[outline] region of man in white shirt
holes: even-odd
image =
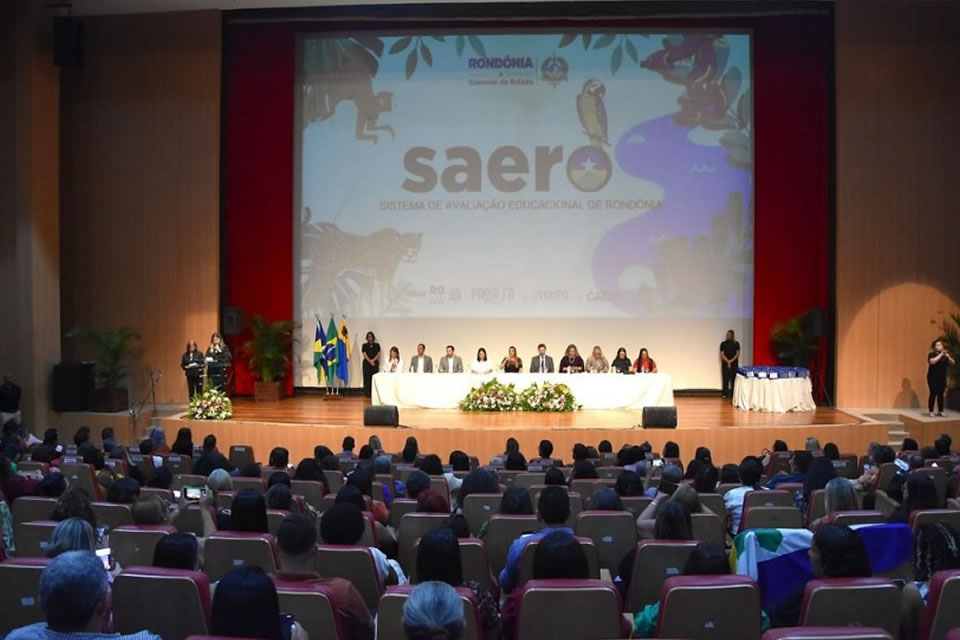
[[[413,373],[432,373],[433,369],[432,357],[425,355],[425,345],[421,343],[417,345],[417,355],[411,358],[409,371]]]
[[[750,492],[761,488],[758,484],[763,473],[763,465],[759,458],[752,456],[746,456],[739,465],[739,474],[742,486],[727,491],[724,495],[724,501],[729,520],[729,527],[734,536],[738,533],[743,510],[743,506],[746,494]]]
[[[546,345],[542,343],[538,345],[538,354],[531,359],[529,370],[532,373],[554,373],[554,363],[552,357],[546,354]]]
[[[440,359],[439,368],[439,373],[462,373],[463,369],[462,358],[454,354],[454,348],[451,344],[446,347],[446,356]]]

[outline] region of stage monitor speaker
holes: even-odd
[[[76,411],[87,411],[89,407],[89,399],[94,387],[94,364],[90,362],[83,362],[79,363],[60,363],[54,366],[52,390],[53,402],[53,408],[55,412]]]
[[[243,333],[243,323],[244,325],[243,311],[238,307],[224,307],[222,315],[223,335],[238,335]]]
[[[364,408],[364,426],[379,426],[395,428],[399,425],[399,416],[398,407],[391,405],[374,405]]]
[[[53,23],[53,51],[54,65],[62,67],[82,67],[84,63],[84,26],[82,21],[76,18],[68,17],[56,17]]]
[[[675,429],[677,426],[677,410],[676,406],[664,407],[647,406],[643,408],[642,419],[642,425],[644,429],[653,428],[660,428]]]

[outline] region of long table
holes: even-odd
[[[372,404],[394,405],[400,408],[424,408],[447,409],[457,408],[459,403],[473,387],[494,378],[503,383],[513,383],[519,392],[531,384],[547,381],[566,384],[570,387],[577,401],[585,409],[641,409],[646,406],[674,406],[672,378],[664,373],[631,375],[611,374],[558,374],[502,373],[481,375],[466,373],[447,374],[389,373],[378,373],[373,377]]]
[[[816,411],[816,406],[812,393],[812,385],[808,370],[804,368],[754,366],[741,368],[736,377],[732,402],[738,409],[782,413]]]

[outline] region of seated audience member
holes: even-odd
[[[421,458],[417,466],[422,471],[430,476],[441,476],[444,474],[442,462],[439,456],[435,454],[430,454]]]
[[[655,486],[649,486],[644,493],[649,497],[653,498],[662,493],[670,496],[683,481],[683,473],[679,466],[671,463],[666,463],[662,468],[659,480]],[[651,475],[648,479],[648,484],[651,484],[656,479],[656,475]]]
[[[455,450],[450,453],[448,461],[452,471],[445,471],[443,475],[448,485],[449,491],[452,493],[458,491],[462,485],[463,479],[457,476],[454,472],[470,472],[470,460],[468,455],[464,451]]]
[[[790,460],[790,473],[782,472],[782,471],[773,476],[766,485],[766,489],[775,489],[779,483],[803,483],[806,479],[813,457],[809,451],[795,451]]]
[[[108,455],[116,445],[115,432],[114,428],[110,427],[106,427],[101,430],[101,434],[102,450]]]
[[[693,487],[699,493],[716,493],[720,477],[718,469],[712,465],[702,465],[693,479]]]
[[[529,460],[529,464],[552,465],[555,464],[552,457],[554,449],[554,444],[549,440],[545,439],[540,441],[538,448],[538,458]]]
[[[695,451],[695,459],[700,461],[705,464],[712,464],[712,456],[711,452],[709,448],[703,446],[699,446]]]
[[[372,497],[373,467],[371,463],[365,461],[358,464],[350,474],[346,477],[346,486],[353,486],[358,488],[364,496]],[[389,512],[385,504],[377,500],[372,500],[370,510],[374,517],[375,521],[386,527],[389,522]]]
[[[165,466],[162,466],[155,469],[152,475],[147,480],[145,486],[152,488],[166,489],[170,489],[172,485],[173,477],[169,468]]]
[[[376,455],[379,455],[384,449],[381,441],[379,437],[375,434],[368,438],[368,444],[373,450]]]
[[[258,463],[254,462],[250,462],[238,468],[235,474],[239,477],[246,478],[261,478],[262,466]]]
[[[268,467],[285,472],[289,469],[289,451],[283,447],[276,447],[271,450],[268,460]]]
[[[356,486],[346,485],[336,494],[335,503],[348,503],[356,506],[364,512],[368,511],[368,503],[365,497]],[[379,548],[386,553],[395,554],[396,550],[396,536],[394,530],[374,520],[373,526],[376,528],[376,536]]]
[[[149,437],[139,442],[139,450],[140,454],[144,456],[148,456],[153,455],[154,451],[154,444],[151,438]]]
[[[907,459],[908,468],[905,470],[898,468],[886,489],[887,496],[899,503],[903,501],[903,486],[913,470],[923,468],[927,463],[921,455],[910,455]]]
[[[805,449],[810,452],[818,451],[822,451],[820,444],[818,439],[814,437],[807,437],[805,443]]]
[[[840,454],[838,446],[834,442],[829,442],[824,445],[823,456],[829,460],[834,461],[839,460]]]
[[[533,579],[539,580],[554,579],[586,579],[590,578],[588,561],[582,547],[577,539],[570,533],[561,529],[554,529],[541,538],[534,554]]]
[[[58,499],[51,514],[50,519],[54,521],[62,521],[74,517],[82,518],[88,522],[93,530],[96,530],[98,525],[96,515],[92,507],[92,502],[89,495],[85,489],[75,486],[71,486],[66,489]]]
[[[527,467],[527,462],[523,455],[518,451],[511,451],[506,457],[504,464],[504,469],[507,471],[526,471]]]
[[[450,509],[449,504],[444,496],[437,491],[432,489],[428,489],[423,491],[418,495],[416,512],[431,513],[450,514]]]
[[[443,582],[422,582],[412,591],[403,606],[402,624],[407,640],[461,640],[465,626],[463,605],[460,596],[452,586]]]
[[[534,515],[534,510],[532,500],[529,493],[525,488],[519,487],[509,487],[503,494],[498,514],[503,515]],[[478,531],[476,537],[481,539],[485,538],[489,525],[489,520],[485,520]]]
[[[593,461],[599,460],[599,453],[595,447],[590,444],[587,448],[587,459]]]
[[[17,474],[10,459],[6,456],[0,455],[0,490],[6,498],[7,502],[11,504],[18,498],[24,496],[34,495],[41,480],[35,477],[28,477]]]
[[[591,506],[591,510],[608,511],[623,511],[624,507],[619,495],[614,488],[606,488],[595,494],[594,494]]]
[[[93,529],[88,522],[80,518],[73,517],[62,521],[55,527],[44,551],[44,557],[52,558],[68,551],[85,551],[94,552],[96,548],[96,541]]]
[[[13,630],[6,640],[162,640],[159,636],[143,631],[125,635],[113,633],[101,633],[110,614],[110,591],[107,572],[103,570],[102,560],[89,551],[68,551],[57,556],[44,568],[39,583],[38,600],[46,620]]]
[[[581,443],[576,443],[573,448],[572,453],[574,463],[587,459],[588,455],[587,447]]]
[[[374,449],[367,444],[361,446],[357,457],[361,460],[372,460],[375,455]]]
[[[624,497],[642,496],[644,492],[642,478],[636,472],[624,470],[617,478],[615,486],[615,490],[619,496]]]
[[[741,462],[739,469],[739,475],[741,486],[727,491],[724,495],[724,501],[728,517],[728,527],[735,536],[738,531],[740,523],[745,495],[751,491],[759,489],[758,483],[763,473],[763,468],[760,460],[754,456],[747,456]]]
[[[166,524],[172,521],[176,514],[171,515],[168,505],[159,496],[151,494],[138,498],[131,508],[131,513],[134,525],[159,525]]]
[[[275,485],[280,484],[284,485],[289,488],[292,487],[290,475],[285,471],[276,471],[271,473],[267,481],[267,490]]]
[[[374,626],[371,615],[359,593],[350,581],[340,578],[323,578],[316,572],[317,552],[317,533],[314,524],[307,517],[298,515],[287,518],[279,525],[276,538],[280,571],[276,573],[276,578],[281,581],[323,585],[333,592],[336,609],[343,619],[346,635],[349,640],[372,640],[374,633]]]
[[[552,467],[545,473],[544,480],[544,485],[567,486],[567,481],[563,473],[558,467]]]
[[[907,584],[902,591],[901,638],[915,638],[923,616],[929,594],[929,583],[934,574],[939,571],[960,569],[960,536],[951,526],[941,523],[933,523],[918,527],[914,540],[914,552],[912,556],[913,581]]]
[[[324,485],[324,494],[327,489],[325,477],[319,464],[315,458],[304,458],[299,463],[294,471],[293,480],[319,482]]]
[[[813,491],[825,489],[829,481],[837,477],[837,473],[832,461],[824,457],[818,457],[813,460],[809,467],[802,489],[795,493],[795,504],[801,511],[804,521],[806,521],[810,504],[810,496]]]
[[[875,491],[878,487],[880,471],[880,465],[888,463],[892,463],[896,457],[892,448],[888,446],[876,446],[872,452],[870,465],[864,464],[865,469],[863,474],[854,481],[856,489],[863,492],[870,492]]]
[[[683,479],[686,480],[693,480],[699,472],[705,465],[701,460],[693,459],[688,464],[684,472]],[[678,464],[681,468],[683,470],[682,466]]]
[[[244,566],[235,569],[225,575],[218,583],[213,596],[210,635],[238,638],[253,638],[261,640],[307,640],[306,632],[288,615],[280,616],[279,601],[274,583],[260,567]]]
[[[401,453],[401,461],[405,464],[414,464],[419,454],[419,449],[417,440],[414,436],[410,436],[406,439],[404,447]]]
[[[739,465],[731,463],[723,465],[720,469],[720,484],[732,484],[740,482],[739,473]]]
[[[229,520],[228,530],[236,532],[268,533],[268,526],[265,496],[252,490],[242,490],[236,494],[232,502]]]
[[[152,566],[162,568],[185,570],[198,570],[200,566],[199,559],[199,544],[198,539],[195,535],[188,533],[174,533],[165,536],[157,541],[154,551]]]
[[[645,508],[636,521],[639,539],[692,539],[692,524],[690,504],[700,505],[698,496],[694,493],[693,497],[683,497],[687,491],[683,490],[677,499],[660,494]],[[703,509],[702,505],[698,508]]]
[[[107,495],[107,501],[116,504],[133,504],[140,495],[140,484],[132,478],[120,478],[113,483]]]
[[[590,479],[599,479],[599,475],[594,464],[587,459],[578,461],[574,465],[570,478],[571,480]]]
[[[431,484],[429,476],[422,471],[416,470],[409,475],[405,485],[407,498],[416,500],[420,492],[430,488]],[[464,490],[461,487],[461,492]]]
[[[326,458],[331,457],[335,457],[333,451],[328,447],[324,445],[316,445],[314,448],[314,458],[318,464]],[[338,466],[339,469],[339,463]]]
[[[233,471],[235,467],[223,454],[218,451],[216,445],[217,441],[215,436],[211,434],[206,436],[203,441],[201,454],[194,463],[193,468],[193,473],[199,475],[208,476],[216,469],[223,469],[229,472]]]
[[[671,441],[667,441],[664,445],[661,456],[665,459],[672,460],[680,460],[680,449],[678,443]]]
[[[90,427],[86,426],[80,426],[76,432],[75,432],[73,440],[75,445],[78,449],[90,441],[91,431]]]
[[[915,452],[919,451],[919,446],[917,442],[914,438],[907,437],[906,439],[905,437],[901,446],[901,452]]]
[[[514,541],[509,548],[505,565],[499,576],[499,581],[502,588],[507,594],[516,587],[523,550],[530,540],[541,538],[554,531],[563,531],[573,536],[573,530],[565,525],[570,515],[570,501],[566,490],[560,487],[550,486],[541,491],[538,507],[538,516],[545,527],[539,531],[522,537]]]
[[[603,454],[613,453],[613,449],[612,444],[609,440],[604,439],[599,442],[597,447],[598,453]]]
[[[925,510],[942,508],[938,498],[936,487],[932,478],[922,473],[911,473],[904,484],[902,503],[899,509],[889,516],[889,522],[909,523],[910,513],[916,510]]]
[[[355,439],[351,436],[346,436],[342,442],[342,451],[336,456],[343,458],[351,458],[356,457],[354,451],[356,444]]]
[[[194,445],[192,439],[192,430],[188,427],[183,427],[178,430],[176,438],[171,448],[171,453],[186,456],[193,456]],[[104,449],[106,452],[106,439],[104,442]]]
[[[233,491],[233,487],[232,478],[228,471],[222,468],[213,470],[208,476],[206,483],[207,485],[214,493],[222,491],[228,492]]]
[[[150,433],[150,439],[153,445],[152,452],[155,455],[168,455],[171,451],[166,441],[166,437],[164,429],[161,427],[154,427]]]
[[[419,582],[440,581],[455,587],[467,587],[476,595],[479,606],[483,628],[487,634],[495,633],[500,623],[500,616],[498,604],[485,587],[476,582],[465,582],[463,576],[458,537],[450,527],[438,527],[426,533],[421,539],[417,554],[417,578]]]
[[[951,442],[946,439],[942,437],[938,437],[934,442],[934,446],[933,447],[937,457],[946,457],[950,456],[950,448]]]
[[[871,577],[872,573],[869,560],[863,543],[859,535],[847,526],[831,524],[822,527],[814,535],[809,554],[813,574],[819,578],[848,578]],[[791,627],[797,625],[805,586],[783,600],[770,614],[772,627]]]
[[[36,492],[37,496],[58,498],[67,488],[66,481],[62,473],[58,472],[51,472],[38,483]]]
[[[845,478],[832,478],[826,485],[824,497],[825,515],[811,523],[810,527],[815,533],[820,527],[833,521],[833,515],[839,511],[851,511],[860,509],[859,499],[851,481]]]
[[[277,483],[270,487],[266,493],[267,509],[290,511],[293,504],[293,495],[288,485]]]
[[[320,534],[325,544],[358,545],[362,539],[366,525],[363,513],[356,504],[349,502],[338,502],[326,510],[321,517]],[[406,583],[406,578],[398,564],[389,561],[384,553],[375,547],[370,547],[380,579],[385,586]]]
[[[498,494],[501,492],[497,473],[491,469],[480,467],[470,472],[464,479],[459,491],[458,502],[459,510],[468,496],[472,494]]]
[[[392,478],[383,482],[384,497],[386,506],[389,508],[395,498],[403,498],[406,494],[406,488],[405,483],[397,479]],[[386,455],[377,455],[373,461],[374,471],[375,475],[379,475],[392,476],[392,464],[390,456]]]

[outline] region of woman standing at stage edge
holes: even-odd
[[[946,388],[948,367],[957,363],[951,354],[946,350],[942,341],[938,339],[931,344],[932,350],[928,355],[928,366],[927,381],[930,392],[928,402],[929,417],[939,416],[944,417],[944,395]],[[935,402],[937,407],[937,413],[934,415],[934,406]]]
[[[361,349],[363,357],[363,386],[366,397],[371,397],[372,387],[372,376],[379,370],[380,362],[381,347],[376,341],[375,334],[371,331],[366,332],[366,340]]]
[[[722,397],[727,398],[732,398],[735,380],[738,369],[738,365],[740,352],[740,344],[735,338],[735,334],[733,330],[727,330],[725,339],[720,346],[720,353],[722,380]]]
[[[185,373],[188,389],[188,401],[193,399],[194,395],[198,395],[202,392],[203,384],[204,356],[199,350],[195,341],[191,341],[186,344],[186,348],[181,360],[181,366]]]

